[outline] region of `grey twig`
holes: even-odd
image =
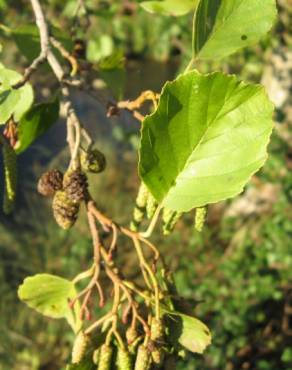
[[[46,20],[41,6],[39,0],[31,0],[32,7],[35,15],[37,25],[39,30],[40,36],[41,49],[47,59],[49,64],[62,87],[62,94],[64,98],[65,102],[65,108],[67,119],[67,141],[70,149],[71,157],[71,161],[70,166],[78,167],[78,151],[80,144],[80,136],[85,130],[80,121],[74,109],[70,95],[69,87],[62,83],[65,76],[65,73],[62,66],[52,51],[50,47],[50,37]],[[53,40],[55,45],[56,45],[56,40]]]

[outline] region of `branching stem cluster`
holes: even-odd
[[[124,324],[131,317],[130,327],[134,329],[141,324],[146,338],[150,336],[150,326],[152,311],[158,320],[160,316],[160,301],[162,293],[156,274],[156,268],[158,261],[163,262],[157,248],[143,235],[118,225],[98,210],[89,193],[86,205],[89,228],[92,236],[93,252],[93,263],[89,270],[82,272],[72,281],[76,284],[89,279],[87,286],[70,302],[72,309],[78,301],[80,305],[80,319],[91,321],[90,325],[84,331],[88,335],[98,328],[111,325],[107,335],[106,342],[110,341],[113,335],[122,346],[122,340],[118,331],[118,324],[120,319]],[[69,168],[75,169],[80,167],[79,154],[83,138],[89,147],[92,145],[92,139],[79,119],[72,103],[70,87],[82,88],[82,84],[75,75],[78,69],[78,61],[64,48],[60,42],[50,35],[48,26],[39,0],[31,0],[33,10],[40,35],[41,51],[39,56],[26,70],[22,79],[14,88],[18,88],[25,84],[41,63],[47,61],[60,84],[67,118],[67,140],[71,157]],[[117,248],[120,235],[124,235],[130,240],[138,258],[145,289],[139,288],[132,282],[123,277],[116,264],[114,257],[114,253]],[[111,282],[113,287],[112,296],[112,307],[104,316],[93,322],[90,307],[93,294],[97,290],[100,307],[103,307],[109,294],[105,290],[100,280],[102,270]],[[156,109],[159,96],[151,91],[145,91],[134,101],[124,101],[116,104],[116,109],[126,109],[132,112],[135,117],[141,121],[144,117],[137,111],[147,100],[151,101]],[[66,76],[65,70],[53,52],[51,46],[59,50],[64,59],[71,64],[71,77]],[[111,233],[111,243],[106,247],[100,236],[100,228]],[[147,320],[141,313],[141,299],[148,310],[148,316]],[[152,256],[150,263],[145,256],[144,248],[150,249]],[[84,6],[81,0],[79,6]],[[156,220],[150,228],[154,227]]]

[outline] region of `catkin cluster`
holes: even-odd
[[[90,359],[95,366],[95,370],[142,370],[159,369],[164,363],[166,357],[167,349],[165,339],[165,327],[162,319],[152,319],[151,328],[151,333],[150,337],[145,343],[145,338],[134,329],[130,327],[125,333],[124,344],[112,339],[108,342],[99,345],[98,348],[94,348],[94,340],[90,340],[82,331],[76,337],[72,351],[72,364],[79,364],[86,360]]]

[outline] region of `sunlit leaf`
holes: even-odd
[[[219,59],[231,54],[242,48],[255,43],[269,31],[275,21],[277,12],[275,0],[200,0],[196,13],[194,25],[194,50],[197,57],[201,59]]]
[[[40,274],[26,278],[18,290],[18,297],[29,306],[45,316],[58,319],[63,318],[67,319],[71,326],[75,329],[76,322],[74,315],[68,304],[68,301],[76,296],[75,286],[72,282],[58,276],[47,274]]]
[[[211,344],[211,339],[212,339],[210,331],[206,325],[202,322],[194,317],[179,313],[175,313],[172,317],[174,321],[172,326],[173,330],[177,330],[179,332],[178,337],[178,342],[189,351],[202,354],[205,350],[207,346]]]
[[[165,0],[163,1],[145,1],[140,4],[145,10],[151,13],[155,13],[165,15],[180,16],[184,15],[188,13],[195,8],[198,2],[198,0]]]
[[[166,83],[161,96],[158,109],[144,120],[142,130],[139,170],[142,179],[156,199],[171,209],[178,211],[188,211],[193,208],[220,201],[234,196],[241,192],[251,176],[264,164],[267,156],[267,148],[273,125],[272,119],[273,107],[262,86],[239,82],[236,77],[218,73],[202,75],[194,71],[178,77],[175,81]]]
[[[11,87],[21,80],[22,76],[18,73],[12,70],[4,68],[0,68],[0,124],[4,123],[13,115],[15,121],[19,121],[24,114],[29,109],[33,102],[33,91],[31,85],[27,83],[19,89],[15,89]]]
[[[57,121],[59,114],[59,100],[57,99],[50,103],[44,103],[33,106],[24,116],[20,121],[18,127],[18,141],[15,147],[15,149],[18,154],[22,152],[28,148],[37,138],[43,134]]]

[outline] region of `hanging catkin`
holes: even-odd
[[[151,356],[148,350],[144,345],[140,345],[138,348],[137,355],[135,363],[135,370],[149,370],[151,365]]]
[[[98,365],[97,370],[109,370],[111,369],[111,365],[113,353],[113,349],[112,346],[105,344],[103,344],[100,350],[99,361]]]
[[[132,359],[130,354],[126,349],[119,347],[118,349],[116,362],[118,370],[132,370],[133,366],[132,365]]]
[[[81,362],[82,358],[83,359],[87,349],[89,343],[89,339],[88,338],[83,332],[79,332],[75,339],[72,351],[72,362],[73,364],[77,364]]]
[[[4,167],[5,187],[3,201],[3,212],[8,215],[13,211],[15,204],[16,195],[17,181],[17,157],[15,152],[11,146],[3,139],[1,141],[2,145],[3,161]]]
[[[195,223],[195,229],[199,232],[201,232],[203,229],[205,223],[207,211],[207,209],[206,207],[196,208]]]
[[[169,235],[173,230],[176,224],[182,215],[182,213],[171,210],[167,208],[164,208],[163,211],[162,219],[163,221],[163,234],[165,235]]]
[[[146,213],[146,207],[149,194],[149,192],[147,188],[144,183],[141,183],[136,200],[135,207],[133,213],[133,219],[131,223],[131,228],[133,231],[137,231]]]
[[[152,219],[158,206],[158,204],[156,200],[153,196],[153,195],[149,193],[149,195],[147,199],[147,203],[146,208],[147,217],[148,219]]]

